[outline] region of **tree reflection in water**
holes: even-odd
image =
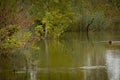
[[[120,80],[120,50],[107,50],[106,54],[107,52],[106,57],[106,63],[108,75],[109,80]]]

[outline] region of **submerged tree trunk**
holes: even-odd
[[[94,19],[93,17],[91,21],[90,22],[90,24],[89,22],[86,28],[87,30],[87,37],[89,41],[89,35],[88,31],[89,33],[89,28],[92,23],[93,23]]]
[[[86,30],[87,28],[87,33],[88,33],[90,25],[93,23],[94,19],[93,17],[92,19],[88,25],[87,24]]]

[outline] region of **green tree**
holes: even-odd
[[[38,0],[40,1],[36,1],[32,8],[30,9],[30,13],[32,17],[35,21],[38,20],[42,22],[41,24],[45,24],[44,37],[47,37],[48,34],[54,37],[55,38],[56,38],[55,36],[59,37],[61,34],[62,33],[66,30],[68,26],[70,26],[71,21],[72,23],[72,18],[71,16],[73,15],[71,7],[71,4],[69,0],[50,0],[52,1],[48,0],[42,0],[44,1]]]

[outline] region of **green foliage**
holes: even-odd
[[[42,25],[39,25],[35,27],[35,32],[37,36],[43,36],[44,31]]]
[[[42,18],[42,24],[43,24],[45,25],[40,25],[36,26],[35,30],[38,35],[40,36],[44,36],[45,34],[45,27],[47,29],[49,37],[53,38],[56,39],[54,38],[59,38],[62,34],[63,33],[65,32],[70,25],[71,23],[71,19],[65,14],[64,14],[54,11],[50,12],[46,12],[45,16]]]
[[[66,14],[62,14],[58,12],[54,12],[56,11],[52,12],[53,19],[51,24],[52,24],[51,28],[52,26],[51,32],[51,36],[52,34],[54,38],[59,38],[62,34],[63,33],[65,32],[70,25],[71,24],[71,20]]]
[[[11,25],[10,26],[0,29],[0,34],[1,32],[0,37],[0,49],[1,53],[0,54],[6,54],[7,55],[9,53],[13,53],[17,51],[15,50],[20,50],[22,48],[27,49],[28,47],[32,48],[36,49],[34,48],[38,49],[35,45],[35,41],[33,41],[32,37],[32,33],[30,31],[22,32],[21,33],[21,28],[19,26]]]
[[[59,38],[63,32],[65,32],[67,30],[68,26],[70,26],[72,21],[72,17],[71,17],[73,14],[70,1],[68,0],[61,0],[63,1],[55,0],[42,0],[44,1],[38,0],[40,1],[35,1],[35,3],[32,7],[32,8],[29,9],[30,14],[34,20],[41,20],[42,24],[41,25],[41,27],[39,27],[39,30],[38,30],[38,26],[40,26],[39,23],[37,26],[35,30],[41,35],[42,33],[42,36],[48,34],[49,36],[50,37],[55,38]],[[48,33],[45,32],[47,31]]]
[[[108,26],[111,24],[110,19],[111,19],[115,16],[119,16],[119,12],[118,9],[120,8],[116,6],[119,6],[119,0],[112,0],[108,1],[100,0],[95,1],[91,0],[50,0],[52,1],[46,0],[42,0],[44,1],[38,0],[40,1],[35,1],[33,5],[29,10],[30,13],[32,18],[35,20],[41,20],[42,24],[40,24],[41,26],[39,30],[42,30],[38,32],[41,33],[39,34],[45,35],[45,27],[48,31],[49,37],[58,38],[66,31],[86,31],[86,26],[88,25],[92,18],[94,18],[94,20],[92,24],[90,25],[89,30],[94,31],[99,31],[109,29]],[[42,25],[45,24],[45,26]]]
[[[16,33],[19,29],[20,28],[15,25],[10,25],[10,26],[0,29],[0,34],[1,32],[0,37],[0,41],[3,42],[8,38],[6,37],[9,37],[13,35],[15,34],[13,33]]]
[[[0,34],[1,32],[0,37],[0,50],[2,51],[1,54],[4,53],[9,53],[9,52],[13,50],[11,49],[15,49],[19,47],[19,43],[17,42],[17,38],[14,34],[18,32],[19,27],[18,27],[15,25],[10,25],[10,26],[0,29]]]
[[[23,36],[23,39],[26,40],[30,39],[30,38],[32,34],[31,32],[25,32]]]

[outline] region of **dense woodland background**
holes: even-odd
[[[120,0],[0,0],[0,47],[1,55],[4,56],[9,53],[13,53],[17,50],[19,50],[23,48],[26,49],[29,47],[37,49],[35,45],[35,43],[41,39],[49,38],[50,39],[57,39],[61,38],[64,33],[67,32],[74,32],[72,31],[79,32],[81,31],[89,33],[88,32],[110,31],[119,31],[120,29]]]

